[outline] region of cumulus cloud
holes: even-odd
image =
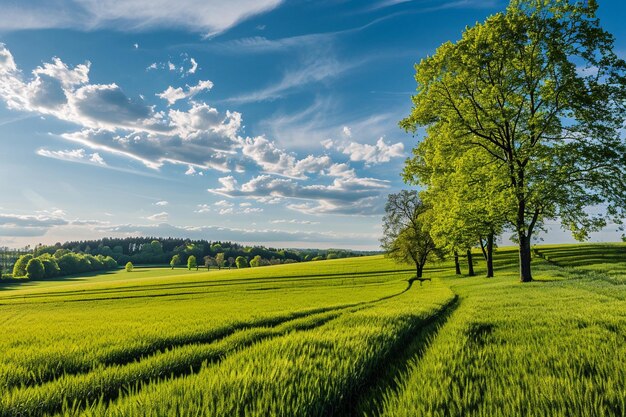
[[[215,194],[231,197],[247,197],[263,202],[269,202],[273,200],[297,200],[304,201],[304,203],[293,203],[287,206],[298,211],[313,214],[333,213],[338,214],[353,214],[372,215],[380,213],[381,205],[375,202],[381,200],[380,191],[389,187],[388,182],[370,178],[362,178],[348,175],[336,178],[328,185],[303,185],[291,178],[276,178],[269,175],[260,175],[241,185],[231,176],[219,178],[222,187],[207,190]]]
[[[169,205],[169,202],[164,200],[160,200],[162,201],[159,201],[155,203],[154,204],[154,205],[159,206],[165,206]]]
[[[173,88],[172,86],[168,86],[166,90],[161,93],[156,94],[158,97],[167,101],[169,106],[175,104],[178,100],[190,98],[203,91],[210,91],[213,87],[213,83],[209,79],[204,81],[199,81],[197,85],[193,86],[186,85],[186,92],[182,87]]]
[[[130,159],[156,171],[166,164],[185,166],[187,175],[202,175],[204,170],[214,170],[225,173],[252,171],[254,176],[240,186],[232,175],[219,178],[221,186],[210,190],[223,195],[249,197],[270,205],[288,199],[294,209],[309,212],[367,213],[378,210],[377,206],[365,204],[368,198],[378,196],[389,184],[376,178],[360,177],[347,163],[335,163],[329,155],[306,154],[302,157],[278,146],[265,136],[242,137],[243,119],[241,113],[227,110],[223,112],[202,101],[191,100],[199,93],[210,90],[214,84],[208,80],[178,88],[170,87],[157,95],[172,105],[185,99],[186,107],[160,111],[144,102],[143,97],[129,97],[118,84],[91,84],[89,78],[90,62],[70,67],[57,58],[36,68],[28,78],[17,66],[11,53],[4,45],[0,45],[0,99],[4,100],[9,108],[51,116],[78,125],[78,130],[62,133],[60,137],[78,145],[80,149],[61,151],[39,150],[42,156],[109,167],[101,155],[106,154]],[[402,154],[402,143],[389,145],[381,138],[375,146],[351,142],[340,149],[354,161],[364,161],[368,164],[380,163]],[[259,212],[261,208],[249,207],[236,209],[231,207],[232,212],[249,214]],[[330,139],[322,144],[330,149],[339,146]],[[154,221],[165,221],[161,212],[149,218]],[[311,181],[333,181],[325,185],[310,185]]]
[[[344,147],[339,148],[344,154],[349,155],[351,161],[363,161],[367,164],[376,164],[388,162],[393,158],[404,157],[404,145],[400,142],[393,144],[387,144],[382,137],[378,139],[375,145],[363,144],[355,142],[351,142]]]
[[[323,140],[320,142],[322,146],[326,149],[330,149],[334,146],[334,142],[332,139],[328,138],[328,139]]]
[[[246,138],[243,144],[242,153],[251,159],[262,168],[265,172],[294,178],[303,179],[307,178],[306,173],[319,173],[331,165],[332,161],[328,155],[317,156],[309,155],[303,159],[298,160],[295,156],[277,147],[274,142],[270,141],[264,137],[261,136],[253,138]]]

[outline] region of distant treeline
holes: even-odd
[[[257,256],[272,263],[297,262],[354,257],[372,254],[376,252],[365,252],[337,249],[283,249],[269,248],[262,246],[244,246],[236,243],[219,241],[195,240],[176,238],[134,237],[125,238],[105,238],[96,240],[74,241],[47,246],[41,245],[36,246],[33,255],[38,256],[46,253],[52,255],[61,249],[73,252],[113,258],[120,266],[132,261],[133,265],[160,264],[169,264],[174,255],[178,255],[183,265],[187,263],[188,258],[193,255],[197,260],[204,260],[207,256],[215,257],[222,252],[224,259],[243,257],[250,261]]]

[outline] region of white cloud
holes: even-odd
[[[349,138],[353,136],[352,135],[351,129],[347,126],[343,126],[342,131],[343,135]]]
[[[286,206],[292,209],[311,214],[333,213],[338,214],[353,214],[372,215],[381,213],[383,199],[380,192],[389,187],[388,182],[370,178],[362,178],[348,175],[336,178],[328,185],[303,185],[291,178],[276,178],[269,175],[260,175],[239,186],[238,182],[231,176],[219,178],[222,187],[207,190],[215,194],[231,197],[248,197],[266,203],[287,200],[297,200],[304,201],[304,203],[293,203]]]
[[[146,217],[147,220],[159,222],[163,222],[168,220],[169,214],[168,212],[162,211],[164,212],[157,213],[150,216]]]
[[[103,158],[96,152],[89,154],[84,149],[64,150],[54,151],[46,149],[40,149],[35,152],[40,156],[67,161],[81,163],[103,166],[107,165]]]
[[[166,90],[161,93],[156,94],[158,97],[167,101],[169,106],[173,105],[179,100],[193,97],[199,93],[203,91],[208,91],[213,88],[213,84],[209,79],[204,81],[199,81],[197,85],[193,86],[186,85],[188,86],[185,92],[182,87],[173,88],[172,86],[168,86]]]
[[[181,0],[174,2],[163,0],[102,0],[98,1],[84,0],[60,0],[52,2],[40,0],[25,2],[12,2],[4,5],[0,18],[0,30],[14,30],[56,28],[87,30],[110,29],[122,31],[145,31],[157,28],[181,28],[196,32],[214,34],[224,31],[251,16],[268,11],[280,4],[280,0],[232,0],[227,2],[200,0]]]
[[[196,71],[198,67],[198,65],[195,59],[192,57],[190,60],[191,66],[187,71],[188,74],[195,74]]]
[[[323,140],[320,142],[322,146],[326,149],[330,149],[334,146],[334,142],[332,139],[328,138],[328,139]]]
[[[375,164],[389,162],[392,158],[403,157],[405,156],[403,143],[399,142],[394,144],[388,145],[381,136],[375,145],[363,144],[355,142],[351,142],[341,149],[344,154],[349,155],[351,161],[363,161],[368,164]]]
[[[104,166],[107,165],[102,157],[97,153],[93,153],[89,159],[89,161],[95,163],[95,164]]]
[[[290,219],[291,220],[279,219],[277,220],[272,220],[271,223],[274,224],[290,224],[311,225],[315,225],[320,224],[320,222],[304,220]]]
[[[205,213],[214,212],[220,215],[248,214],[260,213],[264,210],[261,208],[255,207],[251,207],[251,203],[241,203],[238,208],[234,203],[225,200],[221,200],[216,202],[211,205],[207,204],[199,204],[197,210],[194,211],[197,213]]]
[[[298,160],[296,156],[276,147],[275,144],[264,137],[261,136],[253,138],[246,138],[242,148],[242,153],[251,159],[266,172],[293,178],[303,179],[307,178],[306,174],[313,173],[318,174],[326,168],[330,166],[332,162],[329,156],[325,155],[321,156],[317,156],[309,155],[303,159]]]
[[[224,207],[224,208],[228,207],[233,207],[234,205],[234,204],[225,200],[221,200],[213,204],[218,207]]]
[[[138,43],[134,43],[133,45],[134,49],[138,49],[139,48],[139,44]]]
[[[170,203],[168,201],[162,200],[160,201],[159,201],[155,203],[153,203],[157,206],[166,206]]]
[[[39,150],[40,155],[105,166],[104,153],[137,161],[148,168],[157,170],[165,164],[185,165],[187,175],[202,175],[204,170],[243,173],[249,171],[280,176],[258,175],[240,185],[232,175],[219,178],[221,186],[210,190],[229,197],[238,196],[249,197],[267,204],[274,204],[285,199],[298,199],[306,202],[291,202],[291,207],[305,211],[355,213],[361,214],[378,210],[378,206],[364,203],[389,186],[387,182],[375,178],[359,177],[347,163],[335,163],[329,155],[306,154],[302,157],[277,146],[275,142],[263,136],[242,138],[243,120],[241,113],[228,111],[224,113],[204,102],[191,100],[196,93],[212,89],[213,83],[207,80],[182,89],[169,88],[158,95],[172,104],[186,98],[186,108],[160,111],[141,100],[128,97],[117,84],[89,84],[89,62],[71,68],[56,58],[34,70],[32,78],[25,80],[8,49],[2,45],[0,49],[0,98],[5,100],[9,107],[55,117],[78,125],[79,130],[61,134],[60,137],[79,145],[81,149],[73,151],[59,151]],[[387,145],[381,137],[376,146],[352,143],[343,148],[352,160],[378,164],[402,153],[402,144]],[[324,185],[309,185],[310,180],[324,179],[332,178],[332,183]],[[259,212],[261,208],[247,207],[245,213]],[[337,144],[330,140],[324,145],[337,148]],[[164,221],[158,217],[150,216],[153,221]]]
[[[210,205],[206,204],[199,204],[197,207],[199,208],[193,212],[200,213],[206,213],[211,211],[212,210]]]

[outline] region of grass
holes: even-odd
[[[0,416],[80,415],[91,416],[505,416],[625,416],[626,408],[626,244],[605,245],[558,245],[536,247],[534,265],[535,283],[518,283],[515,250],[502,248],[496,254],[496,278],[456,277],[451,263],[433,264],[425,273],[434,281],[406,288],[413,271],[377,256],[239,270],[195,271],[147,268],[53,281],[30,282],[18,287],[5,284],[0,291],[0,352]],[[478,275],[485,274],[482,260],[475,268]]]

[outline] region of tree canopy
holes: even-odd
[[[501,185],[498,196],[506,197],[494,206],[506,216],[506,222],[514,230],[520,253],[520,280],[532,280],[530,264],[530,243],[535,232],[549,219],[557,219],[580,240],[606,224],[607,217],[619,220],[626,208],[626,146],[620,132],[626,112],[626,64],[614,54],[612,36],[602,29],[596,16],[597,2],[590,0],[585,3],[562,0],[513,0],[505,12],[493,15],[484,22],[466,29],[460,41],[442,44],[433,56],[423,59],[416,67],[417,92],[414,97],[411,115],[399,123],[406,130],[416,132],[419,127],[427,127],[423,142],[438,142],[443,136],[454,144],[455,151],[447,161],[451,165],[463,160],[480,160],[490,168],[486,178]],[[425,175],[408,164],[406,175]],[[594,215],[588,209],[592,206],[606,208],[602,213]],[[424,164],[434,169],[438,166],[432,159],[423,159]],[[482,208],[494,207],[493,203],[484,198]],[[435,144],[426,144],[433,150],[439,147]],[[465,186],[472,180],[464,177]]]
[[[403,190],[396,194],[389,194],[385,209],[386,214],[383,219],[383,237],[381,241],[381,246],[385,251],[385,255],[397,261],[415,265],[417,278],[421,278],[423,274],[423,269],[426,263],[436,252],[436,246],[429,232],[430,222],[426,219],[430,214],[426,205],[419,199],[417,191],[409,191]]]

